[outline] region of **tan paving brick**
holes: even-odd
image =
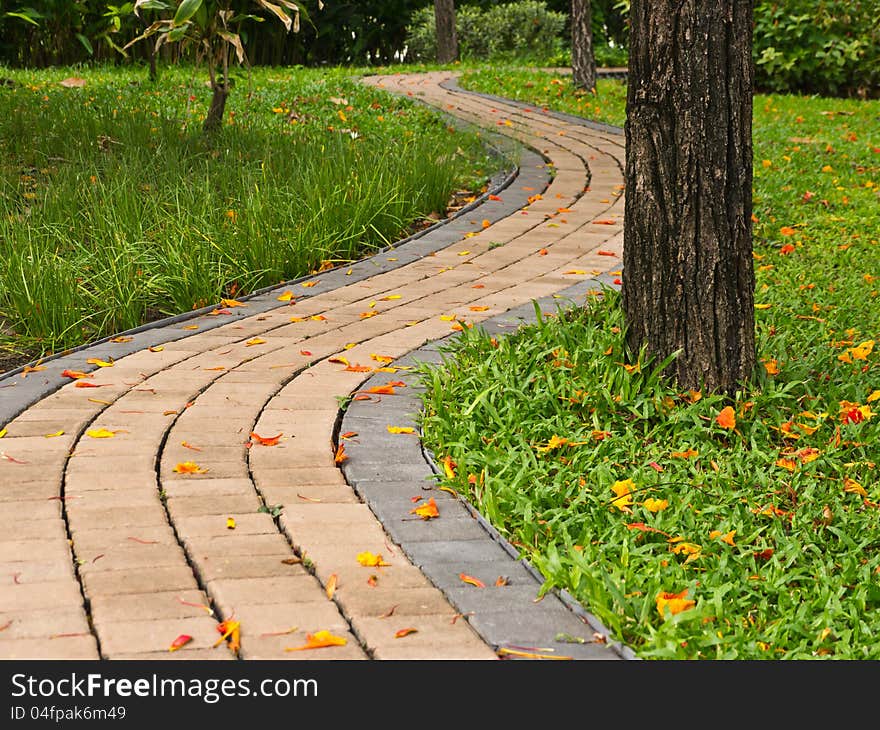
[[[271,534],[277,533],[277,529],[271,515],[254,511],[249,513],[229,514],[215,514],[185,517],[175,517],[175,523],[178,533],[185,538],[207,536],[218,537],[232,534],[239,535],[248,535]],[[234,527],[230,528],[227,521],[231,517],[234,522]]]
[[[315,649],[292,651],[287,649],[306,645],[306,632],[297,632],[288,636],[280,637],[264,637],[247,640],[243,639],[241,655],[243,659],[264,660],[288,660],[300,662],[313,660],[324,661],[343,660],[347,661],[356,660],[364,660],[368,658],[359,644],[356,637],[348,631],[333,634],[346,639],[346,644],[341,646],[332,646]]]
[[[15,584],[12,580],[4,582],[3,589],[0,593],[0,611],[17,611],[56,608],[66,606],[76,607],[83,605],[82,597],[78,583],[72,579]]]
[[[295,556],[290,552],[264,555],[224,556],[220,555],[211,557],[197,556],[196,570],[202,583],[207,583],[214,580],[227,579],[281,577],[308,575],[305,569],[299,564],[289,564],[282,562]]]
[[[185,556],[179,545],[173,544],[154,544],[144,545],[138,544],[131,547],[110,548],[106,552],[94,554],[89,550],[78,556],[80,574],[84,576],[94,572],[101,572],[125,570],[134,568],[148,570],[162,566],[185,565]]]
[[[211,614],[204,608],[209,602],[207,595],[199,590],[188,589],[183,590],[133,594],[120,594],[97,596],[91,599],[92,614],[96,623],[100,624],[117,621],[127,621],[198,617]]]
[[[170,525],[165,524],[147,526],[102,528],[98,526],[90,527],[74,531],[71,535],[75,549],[79,555],[83,555],[105,553],[110,550],[158,543],[171,545],[177,543],[177,539]]]
[[[89,598],[93,599],[97,596],[109,595],[140,594],[167,591],[197,589],[197,584],[193,573],[188,565],[177,564],[175,565],[158,565],[145,569],[141,567],[100,572],[96,571],[86,573],[82,575],[84,591]]]
[[[108,655],[124,653],[140,653],[166,651],[180,635],[189,635],[193,640],[183,646],[178,652],[212,648],[220,635],[217,631],[217,622],[213,617],[205,616],[166,618],[167,619],[96,622],[95,626],[100,641],[102,652]]]
[[[203,496],[201,497],[236,495],[248,496],[254,493],[254,486],[248,477],[239,477],[223,478],[209,477],[207,478],[190,480],[184,479],[170,480],[163,483],[162,488],[169,498]]]
[[[83,607],[72,606],[64,608],[51,608],[39,610],[14,610],[0,612],[0,626],[6,626],[0,634],[0,642],[22,639],[37,639],[56,640],[62,636],[83,635],[90,635],[90,628]]]
[[[235,514],[249,512],[256,512],[262,504],[255,491],[250,494],[242,494],[207,496],[190,496],[170,497],[167,502],[169,510],[175,520],[182,518],[197,516]]]
[[[431,585],[423,585],[419,587],[399,588],[387,585],[381,573],[375,587],[370,587],[365,580],[360,580],[356,585],[357,590],[339,590],[334,597],[345,615],[350,618],[379,618],[389,614],[398,616],[421,615],[448,615],[451,620],[456,610],[451,606],[442,593]]]
[[[207,557],[248,555],[257,556],[285,554],[287,558],[293,557],[293,553],[285,536],[277,532],[271,532],[262,534],[233,534],[217,536],[210,535],[188,536],[181,537],[185,548],[195,561],[199,561]]]
[[[10,641],[0,641],[0,659],[31,659],[54,660],[92,660],[99,659],[96,641],[92,634],[87,636],[61,637],[53,640],[39,639],[21,639]]]
[[[8,576],[11,582],[19,584],[28,584],[70,580],[75,582],[75,576],[72,559],[62,560],[27,560],[12,562],[0,562],[0,576]]]
[[[240,620],[243,639],[249,640],[267,638],[267,633],[286,637],[287,642],[297,641],[289,636],[296,631],[311,632],[326,630],[336,633],[349,631],[348,623],[334,603],[326,599],[321,601],[241,606],[236,610],[236,620]]]
[[[62,536],[57,539],[51,540],[42,539],[4,540],[0,542],[0,561],[7,562],[32,561],[73,562],[66,536]]]
[[[456,651],[468,650],[470,658],[497,658],[493,650],[484,643],[464,619],[457,619],[454,624],[448,616],[414,615],[396,617],[393,615],[388,618],[363,618],[353,620],[353,627],[361,639],[369,649],[381,654],[388,659],[417,652],[422,656],[431,657],[442,651],[444,647],[451,647]],[[416,629],[416,631],[400,637],[395,636],[398,632],[406,629]]]
[[[274,505],[280,504],[284,506],[317,503],[356,503],[360,501],[353,489],[347,485],[327,484],[304,484],[300,486],[261,487],[261,493],[267,504]]]
[[[324,595],[323,590],[318,582],[312,575],[301,574],[296,576],[222,579],[216,579],[207,583],[207,589],[218,608],[226,615],[232,615],[237,606],[284,604],[319,601]]]

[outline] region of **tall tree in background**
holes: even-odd
[[[449,63],[458,59],[458,45],[456,29],[456,17],[454,0],[435,0],[434,4],[437,42],[437,62],[442,63]]]
[[[571,48],[572,76],[575,87],[593,91],[596,87],[596,63],[593,49],[592,28],[592,15],[591,0],[571,0]]]
[[[678,352],[670,367],[679,387],[733,393],[752,373],[755,363],[754,280],[752,253],[752,0],[632,0],[631,11],[626,132],[626,187],[622,300],[627,324],[627,343],[633,356],[645,348],[647,355],[661,360]]]

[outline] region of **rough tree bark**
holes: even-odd
[[[571,0],[571,44],[572,76],[575,87],[591,91],[595,89],[597,76],[595,56],[593,50],[592,27],[592,15],[591,0]]]
[[[658,360],[681,351],[668,370],[680,387],[732,393],[751,376],[755,364],[754,277],[752,254],[752,0],[632,0],[631,11],[626,133],[626,187],[622,298],[627,326],[627,344],[634,358],[644,345],[648,355]]]
[[[454,0],[434,0],[437,49],[437,62],[442,63],[449,63],[458,59],[458,44],[456,30],[456,17]]]

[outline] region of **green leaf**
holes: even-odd
[[[165,34],[168,41],[173,42],[182,40],[186,35],[186,33],[191,24],[188,20],[184,25],[171,29]]]
[[[140,9],[149,10],[160,11],[168,9],[168,4],[159,0],[139,0],[135,4],[135,13],[137,14]]]
[[[87,37],[80,33],[76,33],[75,36],[85,48],[89,55],[94,55],[94,50],[91,43]]]
[[[190,20],[203,4],[203,0],[182,0],[176,11],[173,21],[173,26],[178,27]]]
[[[5,13],[5,17],[11,17],[18,18],[32,24],[32,25],[39,26],[37,19],[44,17],[35,11],[31,10],[31,12],[9,12]]]

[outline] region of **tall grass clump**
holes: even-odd
[[[204,136],[200,126],[211,94],[194,72],[170,68],[155,86],[131,69],[56,69],[42,72],[3,71],[12,84],[0,87],[0,314],[6,330],[41,353],[78,345],[165,315],[185,311],[364,256],[395,241],[430,214],[442,214],[453,191],[481,186],[491,170],[477,135],[452,130],[441,117],[413,103],[357,83],[343,72],[260,69],[238,79],[223,128],[214,136]],[[80,78],[80,87],[58,83],[68,77]]]

